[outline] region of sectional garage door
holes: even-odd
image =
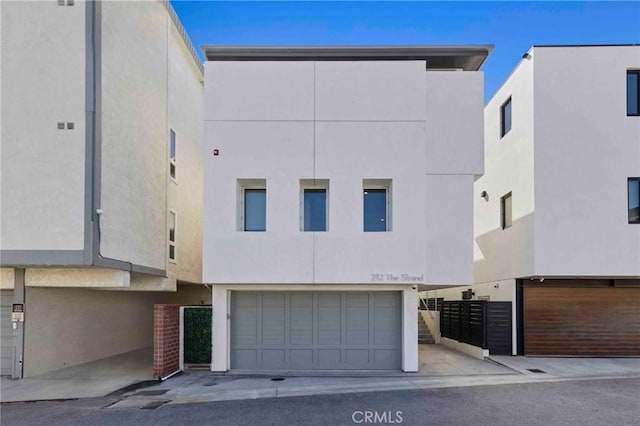
[[[3,376],[12,374],[13,354],[13,334],[11,318],[11,312],[13,300],[13,290],[2,290],[0,293],[0,347],[1,354],[0,363],[0,374]]]
[[[541,286],[536,287],[528,286],[523,287],[524,345],[524,355],[547,355],[636,356],[640,355],[640,287],[552,287]]]
[[[401,292],[242,292],[238,291],[231,294],[231,369],[268,370],[360,369],[401,370]]]

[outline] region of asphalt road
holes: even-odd
[[[96,398],[68,401],[1,404],[2,425],[155,425],[352,425],[356,424],[455,425],[636,425],[640,424],[640,379],[620,379],[452,388],[284,398],[233,401],[178,405],[167,405],[154,409],[128,409],[104,408],[118,399]]]

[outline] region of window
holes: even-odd
[[[174,130],[170,128],[170,134],[169,157],[169,172],[170,176],[174,181],[176,178],[176,134]]]
[[[244,192],[244,232],[254,232],[266,231],[266,189],[246,189]]]
[[[171,210],[169,220],[169,258],[172,262],[176,260],[176,237],[177,217],[176,212]]]
[[[633,178],[628,178],[628,219],[629,223],[640,224],[640,177]]]
[[[511,96],[501,107],[501,137],[505,136],[511,129],[512,123],[512,109]]]
[[[512,226],[512,196],[511,192],[501,198],[501,228],[506,229]]]
[[[266,232],[266,179],[238,179],[238,221],[237,230],[245,232]]]
[[[365,179],[363,182],[363,228],[364,232],[385,232],[391,230],[390,211],[390,195],[391,181],[387,179]]]
[[[322,179],[301,180],[302,199],[301,202],[301,230],[307,232],[323,232],[327,231],[328,203],[328,180]]]
[[[640,70],[627,70],[627,116],[640,116]]]

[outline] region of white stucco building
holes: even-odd
[[[162,2],[6,1],[0,2],[2,57],[1,227],[0,244],[2,316],[2,375],[29,376],[150,346],[152,342],[152,304],[168,302],[209,303],[210,295],[201,284],[202,132],[203,70],[196,53],[169,3]],[[25,321],[12,328],[10,312],[13,304],[24,304]]]
[[[640,189],[640,118],[639,114],[640,45],[618,45],[614,46],[535,46],[529,50],[515,69],[485,107],[485,175],[476,181],[474,191],[476,248],[474,297],[513,302],[513,354],[550,355],[640,355],[640,228],[638,216]],[[458,300],[465,287],[428,293],[430,297]]]
[[[483,74],[479,70],[492,46],[414,47],[241,47],[205,46],[204,172],[203,282],[213,284],[213,370],[401,369],[409,373],[418,369],[417,326],[418,288],[473,282],[473,181],[483,173]]]

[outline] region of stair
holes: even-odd
[[[426,324],[423,319],[419,311],[418,316],[418,344],[434,344],[435,341]]]

